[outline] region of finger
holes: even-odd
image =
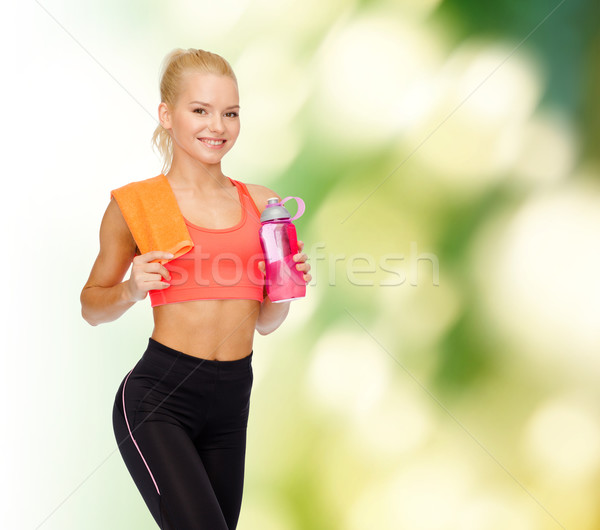
[[[166,260],[171,259],[175,256],[171,253],[163,251],[150,251],[146,253],[139,256],[138,255],[139,261],[146,262],[150,262],[156,260],[164,259]]]
[[[297,241],[300,252],[303,249],[304,243],[303,241],[299,240]]]
[[[265,273],[265,262],[263,261],[259,261],[258,263],[258,267],[262,274],[264,275]]]
[[[161,274],[148,274],[144,279],[145,285],[149,290],[154,289],[163,289],[170,286],[170,283],[163,280]]]
[[[148,273],[143,277],[143,281],[146,282],[160,283],[160,282],[164,281],[162,275],[159,273]]]
[[[166,280],[171,280],[171,274],[169,270],[158,262],[152,262],[147,265],[143,267],[144,272],[151,273],[155,273],[153,277],[159,280],[165,279]]]
[[[145,267],[144,266],[144,270],[149,273],[158,273],[158,279],[162,280],[162,277],[169,281],[171,278],[170,272],[168,269],[158,262],[152,262]]]

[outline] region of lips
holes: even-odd
[[[224,144],[226,140],[222,139],[206,138],[198,138],[200,141],[208,145],[213,146],[220,146]]]

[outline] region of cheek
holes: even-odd
[[[229,139],[230,147],[231,147],[235,144],[239,135],[239,130],[230,131],[229,132],[230,141]]]

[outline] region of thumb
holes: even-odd
[[[265,262],[263,261],[259,261],[258,263],[258,267],[262,274],[265,275]]]

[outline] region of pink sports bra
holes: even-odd
[[[265,260],[259,238],[260,214],[244,183],[228,178],[237,189],[241,206],[241,219],[237,224],[229,228],[221,229],[202,228],[184,219],[194,245],[190,251],[164,264],[171,274],[170,286],[163,289],[150,290],[149,294],[152,307],[165,304],[202,299],[250,299],[263,301],[264,276],[258,268],[258,261]]]

